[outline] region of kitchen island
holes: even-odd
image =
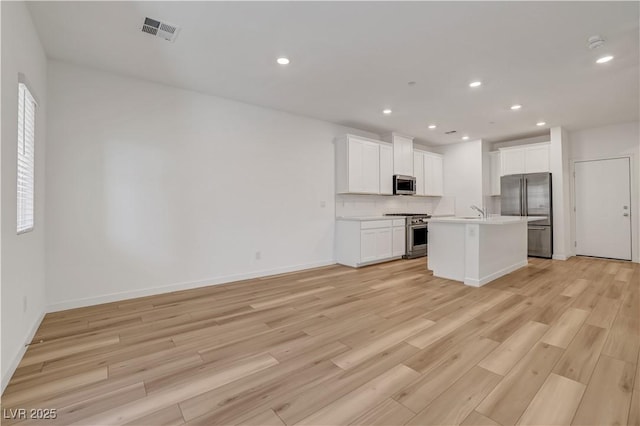
[[[527,222],[544,219],[536,216],[523,217],[509,216],[495,216],[487,218],[473,217],[449,217],[433,218],[429,220],[428,269],[433,271],[434,276],[460,281],[469,286],[479,287],[502,276],[527,265]]]

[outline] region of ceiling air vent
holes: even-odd
[[[180,29],[178,26],[170,24],[160,21],[146,17],[144,23],[142,27],[142,31],[151,35],[159,37],[168,41],[173,42],[177,36]]]
[[[456,130],[451,130],[453,131],[448,131],[444,133],[448,135],[450,134],[453,134],[457,132]]]

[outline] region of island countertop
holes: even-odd
[[[399,219],[404,220],[407,216],[342,216],[334,218],[337,220],[350,221],[371,221],[388,220]]]
[[[429,220],[429,223],[455,223],[468,224],[491,225],[501,225],[537,221],[546,219],[546,217],[538,216],[490,216],[486,218],[476,217],[434,217]]]

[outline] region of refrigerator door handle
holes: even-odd
[[[529,215],[528,210],[528,181],[526,177],[524,177],[524,181],[523,188],[524,188],[523,195],[523,201],[524,205],[523,212],[523,216],[527,216]]]
[[[520,193],[519,191],[520,197],[520,216],[523,216],[524,214],[524,179],[522,176],[519,181],[520,187]]]

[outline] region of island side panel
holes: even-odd
[[[460,281],[464,281],[465,275],[465,223],[454,223],[430,222],[428,236],[428,269],[433,271],[434,276]]]
[[[483,285],[502,276],[507,274],[528,264],[527,255],[527,222],[518,222],[520,223],[505,224],[490,226],[481,226],[480,233],[479,270],[478,285]]]
[[[485,247],[482,247],[484,230],[485,226],[481,226],[475,223],[470,223],[465,225],[465,257],[464,284],[477,287],[481,285],[481,254]]]

